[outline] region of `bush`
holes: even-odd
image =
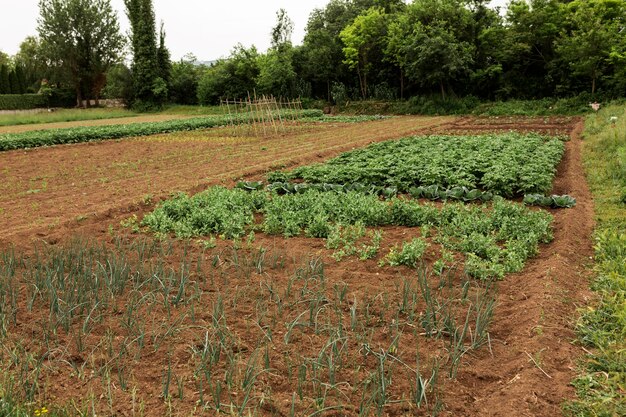
[[[12,94],[8,95],[0,95],[0,110],[26,110],[47,107],[46,99],[45,96],[37,94]]]
[[[76,98],[76,94],[74,90],[70,89],[53,89],[50,96],[49,103],[49,107],[67,108],[71,108],[75,107],[77,103]]]

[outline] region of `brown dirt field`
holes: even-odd
[[[578,120],[568,142],[564,159],[560,165],[553,191],[556,194],[572,194],[578,201],[574,209],[555,211],[555,240],[535,259],[530,262],[522,273],[509,276],[499,285],[499,301],[491,331],[493,356],[486,350],[468,362],[469,372],[465,372],[454,386],[452,396],[465,399],[454,406],[452,415],[511,416],[560,416],[563,401],[574,397],[574,389],[568,384],[575,376],[576,361],[585,354],[583,348],[571,343],[576,337],[574,329],[576,309],[585,306],[592,295],[588,288],[589,266],[592,262],[593,250],[591,237],[594,225],[594,210],[592,198],[584,174],[581,151],[583,122]],[[542,369],[535,365],[528,355],[533,356]]]
[[[176,115],[161,114],[159,115],[150,115],[134,116],[119,118],[75,121],[69,122],[63,122],[32,124],[9,126],[0,126],[0,134],[17,133],[40,130],[55,129],[92,126],[119,125],[138,123],[159,122],[171,120],[190,118],[194,116]]]
[[[524,117],[520,116],[498,117],[493,116],[489,117],[463,117],[458,119],[446,130],[452,134],[477,134],[493,132],[510,131],[535,132],[543,134],[554,135],[567,135],[570,133],[572,124],[576,123],[577,117],[552,116],[548,117]]]
[[[290,166],[324,159],[353,148],[365,146],[373,142],[387,140],[429,131],[455,119],[446,117],[436,118],[406,117],[356,124],[316,124],[297,132],[278,137],[262,138],[241,138],[224,136],[227,132],[219,130],[160,135],[144,138],[60,146],[24,151],[0,152],[0,227],[4,231],[0,240],[13,240],[14,233],[34,237],[35,233],[44,235],[62,225],[102,214],[140,202],[147,196],[158,199],[177,191],[188,191],[252,174],[264,172],[273,167]]]
[[[28,249],[34,240],[43,240],[54,245],[79,235],[112,245],[107,228],[110,223],[117,231],[120,220],[150,210],[140,202],[149,193],[157,200],[173,191],[197,191],[211,184],[226,183],[243,176],[254,178],[271,167],[298,165],[328,158],[351,148],[421,132],[451,133],[513,130],[536,131],[544,120],[520,118],[504,122],[483,119],[419,118],[406,117],[357,125],[316,126],[298,134],[268,139],[211,138],[206,132],[66,146],[0,154],[0,226],[5,232],[0,239],[0,248],[12,245]],[[490,329],[491,345],[464,356],[456,381],[442,376],[441,399],[445,406],[442,416],[559,416],[561,403],[575,395],[569,383],[575,374],[575,362],[584,352],[572,343],[574,311],[590,298],[586,269],[592,255],[593,203],[583,173],[581,154],[582,121],[576,119],[553,120],[543,132],[572,134],[554,186],[555,194],[571,194],[579,201],[575,209],[554,211],[555,241],[542,247],[540,255],[529,262],[523,273],[510,275],[500,282],[494,320]],[[288,267],[271,269],[267,274],[246,273],[233,267],[233,256],[222,241],[210,254],[218,254],[218,267],[210,271],[214,287],[228,295],[225,301],[230,327],[241,335],[235,347],[240,353],[255,350],[251,319],[256,316],[254,304],[235,307],[228,303],[239,297],[252,300],[269,297],[263,286],[269,276],[280,291],[287,286],[292,269],[312,255],[324,258],[330,294],[336,284],[349,286],[347,300],[371,300],[375,306],[378,294],[395,294],[409,270],[378,267],[375,261],[333,261],[321,240],[298,238],[288,240],[259,235],[254,246],[263,245],[286,259]],[[163,372],[170,360],[176,373],[185,379],[189,399],[184,402],[174,401],[173,415],[193,415],[198,393],[193,393],[192,377],[185,369],[190,360],[189,347],[201,342],[198,332],[183,328],[175,337],[188,343],[174,346],[168,356],[161,350],[130,366],[136,367],[135,380],[149,415],[164,415],[167,410],[160,396]],[[284,366],[295,350],[307,357],[318,353],[328,338],[304,332],[295,332],[292,344],[271,350],[268,354],[277,371],[259,376],[267,391],[261,415],[288,416],[295,378],[287,375]],[[48,400],[52,403],[74,398],[85,398],[87,392],[105,395],[97,378],[78,379],[59,373],[48,386]],[[402,337],[398,357],[417,344],[429,370],[428,358],[443,356],[444,344],[406,333]],[[372,347],[389,345],[393,333],[389,318],[379,311],[372,312],[382,318],[373,324]],[[19,335],[38,335],[37,318],[48,314],[44,307],[20,318]],[[116,405],[109,415],[135,415],[132,395],[115,390]],[[413,230],[387,227],[381,253],[396,242],[410,238]],[[394,395],[410,392],[410,372],[400,366],[394,375]],[[100,324],[89,342],[98,343],[107,327],[119,329],[123,306],[118,314]],[[394,404],[383,411],[386,416],[423,415],[425,411]],[[198,311],[197,323],[210,323],[213,298],[202,299],[207,311]],[[342,377],[356,385],[369,376],[357,367],[352,375]],[[330,416],[357,415],[357,408],[318,414]],[[285,309],[285,318],[294,319],[303,308]],[[179,244],[169,265],[181,264]],[[356,401],[346,385],[338,395]],[[204,253],[195,246],[188,251],[192,257]],[[376,367],[370,354],[362,364]],[[163,317],[165,311],[150,311],[151,317]],[[74,343],[70,336],[60,335],[61,342]],[[350,344],[349,349],[358,351],[364,348]],[[284,332],[274,336],[282,341]],[[72,358],[80,364],[85,358]]]

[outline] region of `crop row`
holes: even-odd
[[[306,193],[281,195],[266,190],[249,192],[239,189],[213,187],[192,197],[182,193],[163,203],[143,219],[143,225],[160,234],[174,233],[181,238],[214,235],[220,235],[226,238],[242,238],[248,233],[257,231],[289,237],[303,235],[318,238],[328,238],[337,232],[337,226],[362,225],[366,227],[399,226],[421,228],[422,238],[431,237],[445,248],[466,254],[466,268],[471,275],[480,277],[503,276],[507,273],[521,270],[528,258],[535,255],[540,242],[548,242],[551,238],[551,216],[544,212],[531,211],[522,205],[496,198],[488,205],[467,205],[456,203],[445,203],[441,208],[431,204],[422,204],[414,200],[396,197],[381,201],[377,195],[351,191],[344,193],[310,190]],[[264,217],[260,223],[255,223],[255,213]]]
[[[289,172],[273,172],[268,177],[269,182],[296,180],[302,180],[309,183],[360,183],[385,187],[395,187],[401,192],[407,193],[416,187],[437,185],[441,189],[451,189],[457,187],[482,190],[506,197],[519,196],[530,193],[546,193],[551,189],[557,166],[561,160],[565,149],[563,141],[559,138],[541,136],[536,134],[509,133],[494,135],[470,136],[444,136],[412,137],[374,144],[366,148],[345,153],[325,163],[297,168]]]
[[[261,181],[243,181],[238,183],[235,188],[248,191],[261,190],[265,188],[280,195],[291,194],[301,194],[311,190],[323,192],[349,192],[353,191],[367,194],[378,195],[385,198],[390,198],[398,195],[398,189],[394,187],[384,187],[359,183],[340,184],[316,183],[312,184],[306,183],[280,182],[271,183],[266,186]],[[414,198],[425,198],[433,201],[442,200],[453,200],[467,202],[485,202],[493,200],[494,193],[463,187],[456,187],[445,189],[435,185],[410,188],[408,195]],[[540,194],[529,194],[524,196],[524,205],[554,208],[573,208],[576,204],[576,199],[568,195],[555,195],[547,196]]]
[[[250,121],[250,116],[214,116],[158,122],[100,126],[42,130],[19,133],[0,135],[0,151],[4,151],[53,145],[86,142],[142,136],[147,136],[157,134],[205,129],[226,125],[230,123],[245,123]],[[318,110],[304,110],[296,114],[292,112],[282,112],[284,117],[318,118],[324,115]]]
[[[397,195],[398,191],[397,187],[387,187],[357,183],[340,184],[316,183],[311,184],[307,183],[278,182],[268,184],[266,188],[281,195],[288,194],[300,194],[311,190],[323,192],[349,192],[353,191],[368,194],[378,195],[387,198],[393,197]],[[415,198],[426,198],[433,201],[440,200],[454,200],[467,202],[480,201],[484,202],[491,201],[494,197],[493,193],[464,187],[455,187],[448,189],[442,188],[436,185],[415,187],[410,189],[408,194]],[[236,188],[249,191],[260,190],[264,188],[263,182],[238,182]]]

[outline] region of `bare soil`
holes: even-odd
[[[286,135],[266,138],[230,136],[227,129],[159,135],[149,137],[105,142],[68,145],[0,153],[0,227],[3,231],[0,240],[20,241],[12,236],[18,234],[26,238],[41,237],[71,223],[76,223],[136,204],[169,196],[172,192],[197,190],[210,185],[225,183],[249,174],[261,173],[267,170],[324,160],[341,152],[377,142],[420,133],[427,133],[453,120],[447,117],[436,118],[406,117],[356,124],[315,124],[303,127]],[[68,232],[77,225],[69,225]]]
[[[440,376],[439,396],[445,407],[441,414],[455,416],[559,416],[562,402],[575,396],[569,383],[575,374],[576,361],[584,352],[573,343],[575,310],[589,301],[587,267],[592,257],[593,203],[584,175],[581,157],[582,120],[570,118],[444,118],[405,117],[353,125],[317,125],[289,135],[265,139],[226,137],[224,132],[201,132],[0,153],[0,248],[13,246],[30,251],[35,240],[57,245],[70,241],[76,235],[112,246],[111,226],[118,235],[120,221],[151,210],[155,202],[175,191],[195,192],[213,184],[229,184],[240,177],[255,178],[269,169],[312,163],[370,143],[423,133],[456,133],[517,130],[571,135],[554,186],[554,194],[572,194],[579,202],[574,209],[554,211],[555,239],[519,274],[507,276],[498,286],[498,298],[488,346],[464,356],[456,380]],[[259,235],[253,245],[271,248],[272,253],[286,260],[285,268],[275,267],[263,274],[247,274],[233,267],[233,257],[224,241],[209,253],[218,256],[218,266],[205,273],[216,278],[204,288],[225,293],[230,329],[238,335],[237,350],[252,353],[258,330],[249,327],[256,314],[254,303],[227,304],[234,299],[257,300],[269,295],[264,289],[269,276],[280,294],[287,286],[294,268],[316,255],[325,261],[328,291],[345,284],[348,288],[347,300],[359,300],[359,307],[383,293],[394,294],[410,270],[378,266],[376,261],[333,260],[321,240],[300,238],[284,239]],[[161,395],[164,368],[173,362],[176,375],[184,380],[187,394],[185,401],[174,400],[173,415],[212,415],[195,411],[198,398],[190,368],[190,348],[202,342],[203,335],[188,327],[167,341],[170,350],[161,349],[131,364],[138,393],[150,415],[164,415],[167,411]],[[296,354],[309,357],[318,353],[328,338],[305,332],[295,332],[290,345],[278,344],[268,354],[274,370],[260,376],[266,397],[261,414],[287,416],[295,388],[293,375],[288,375],[286,363]],[[68,369],[48,377],[46,400],[62,405],[71,399],[85,399],[91,392],[104,403],[104,387],[98,378],[77,379]],[[398,357],[408,357],[416,345],[428,370],[433,359],[444,356],[444,344],[406,332],[402,335]],[[339,376],[352,384],[330,398],[344,397],[344,404],[358,401],[349,390],[367,378],[366,367],[376,367],[371,354],[348,375]],[[374,310],[371,327],[375,346],[388,346],[392,339],[390,318]],[[48,314],[45,306],[21,317],[15,337],[38,337],[38,320]],[[412,389],[411,372],[400,367],[394,377],[393,400],[405,398]],[[107,414],[126,416],[134,415],[135,405],[131,394],[116,388],[116,404]],[[106,318],[86,343],[97,344],[107,328],[120,338],[125,332],[117,315]],[[382,251],[418,233],[410,229],[386,228]],[[422,415],[424,411],[402,405],[392,405],[384,409],[384,416]],[[197,312],[196,323],[210,323],[214,294],[202,300],[207,309]],[[328,412],[319,415],[338,416],[359,414],[356,406]],[[180,265],[182,243],[177,243],[169,265]],[[284,311],[285,320],[295,318],[300,311],[295,308]],[[189,251],[190,256],[205,256],[203,251],[194,245]],[[143,313],[155,318],[166,314],[158,310]],[[68,346],[75,343],[70,336],[59,336]],[[363,347],[356,344],[346,348],[361,353]],[[274,336],[281,341],[285,336],[285,330]],[[74,360],[80,363],[87,359],[77,354]]]

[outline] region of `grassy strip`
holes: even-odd
[[[495,194],[508,197],[530,193],[545,193],[551,188],[555,173],[564,151],[564,144],[560,139],[532,134],[509,133],[503,135],[410,137],[395,141],[388,141],[374,144],[366,148],[345,153],[325,163],[297,168],[288,173],[275,173],[268,176],[271,182],[299,179],[311,183],[351,183],[356,182],[386,187],[395,187],[402,192],[410,192],[414,187],[436,185],[443,188],[464,187],[489,191]]]
[[[24,125],[67,122],[91,120],[102,120],[116,118],[121,118],[137,116],[138,113],[123,109],[63,109],[52,112],[45,112],[33,114],[22,114],[0,115],[0,126],[11,126]]]
[[[551,241],[551,216],[546,212],[529,210],[522,205],[496,198],[491,205],[444,204],[441,209],[431,204],[422,205],[415,200],[393,198],[385,202],[375,195],[353,192],[344,193],[326,192],[310,189],[301,194],[279,195],[266,191],[247,191],[214,187],[192,197],[182,194],[161,204],[155,211],[144,217],[143,224],[159,234],[175,233],[180,238],[211,235],[221,235],[226,238],[242,238],[248,231],[261,230],[266,233],[288,237],[304,234],[309,237],[329,239],[338,225],[377,227],[389,225],[424,228],[421,234],[431,236],[430,228],[434,229],[433,240],[446,248],[466,255],[466,270],[469,275],[479,278],[502,278],[505,274],[521,270],[526,260],[537,253],[539,243]],[[259,225],[253,224],[256,213],[263,214],[263,222]]]
[[[598,225],[596,236],[596,262],[597,278],[591,287],[599,294],[600,300],[598,304],[584,313],[579,323],[580,340],[593,351],[587,358],[583,372],[574,382],[580,399],[565,405],[566,412],[573,416],[611,416],[626,415],[626,197],[626,106],[611,106],[588,118],[585,135],[585,162],[589,183],[595,200]]]
[[[157,134],[205,129],[228,124],[232,119],[228,116],[217,116],[213,117],[206,117],[150,123],[139,123],[123,125],[116,125],[44,130],[12,134],[0,135],[0,151],[29,148],[61,144],[76,143],[141,136],[147,136]],[[321,112],[317,110],[308,110],[297,113],[298,115],[283,113],[288,117],[316,117],[321,116]],[[250,117],[234,117],[236,123],[244,123],[249,121]]]
[[[598,99],[584,94],[579,96],[567,98],[546,98],[538,100],[515,100],[488,102],[481,102],[478,98],[471,96],[459,98],[448,98],[444,100],[439,97],[417,96],[404,100],[376,101],[378,100],[354,101],[336,106],[336,112],[352,114],[403,114],[426,115],[461,115],[502,116],[567,116],[585,114],[592,112],[589,103]],[[319,103],[318,106],[325,106],[325,103]]]

